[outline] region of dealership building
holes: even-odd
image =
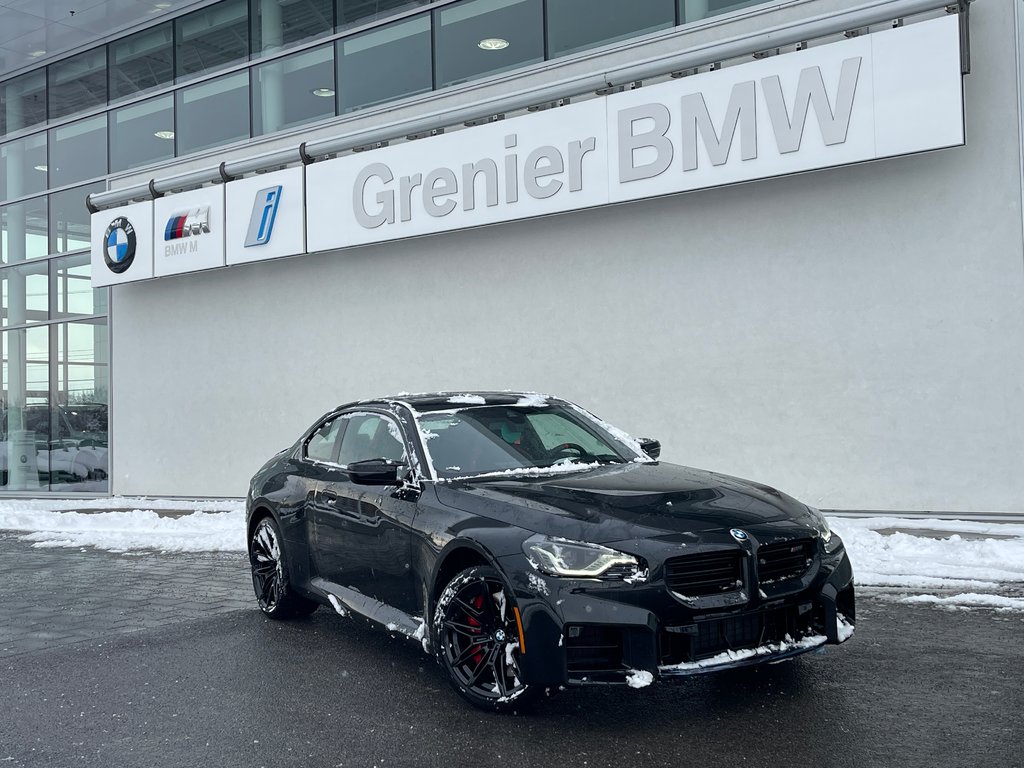
[[[0,6],[0,257],[3,377],[0,494],[19,496],[122,494],[197,497],[244,497],[251,474],[328,409],[352,400],[404,392],[514,389],[547,392],[573,400],[629,432],[662,440],[662,459],[757,479],[825,509],[999,515],[1024,514],[1024,164],[1021,93],[1024,10],[1018,0],[787,0],[780,2],[709,0],[221,0],[217,2],[95,3],[76,12],[48,0]]]

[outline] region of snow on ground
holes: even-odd
[[[829,518],[831,528],[842,537],[849,552],[859,588],[909,603],[921,603],[956,609],[987,608],[1024,611],[1024,525],[889,517],[859,518]],[[241,500],[188,501],[169,499],[115,497],[85,500],[0,500],[0,530],[14,531],[38,547],[92,547],[118,552],[157,550],[167,552],[202,551],[245,551],[244,504]],[[179,517],[159,516],[156,511],[185,512]]]
[[[1007,590],[1020,591],[1024,584],[1024,525],[951,520],[876,517],[872,518],[829,518],[829,526],[842,537],[854,567],[855,581],[861,589],[867,588],[905,602],[924,603],[955,608],[990,607],[999,610],[1024,610],[1024,597],[1006,595]]]
[[[34,542],[37,547],[92,547],[117,552],[155,550],[168,552],[223,551],[246,551],[244,502],[240,500],[192,501],[163,499],[113,497],[87,500],[18,500],[0,501],[0,529],[23,532],[22,539]],[[160,517],[155,510],[173,510],[189,512],[178,518]]]

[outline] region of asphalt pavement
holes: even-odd
[[[308,619],[285,623],[266,620],[254,606],[245,558],[240,555],[120,555],[88,549],[40,549],[0,532],[0,766],[91,766],[342,767],[631,766],[951,766],[1007,768],[1024,765],[1024,615],[983,610],[962,611],[900,604],[885,596],[860,594],[857,634],[849,643],[775,666],[719,673],[639,690],[605,687],[562,692],[529,714],[493,715],[470,709],[449,689],[437,666],[412,642],[322,609]]]

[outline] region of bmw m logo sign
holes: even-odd
[[[748,540],[749,536],[746,532],[740,529],[732,528],[734,529],[730,529],[730,533],[734,539],[740,542],[744,542]]]
[[[122,274],[131,267],[135,257],[137,243],[135,229],[127,217],[121,216],[113,220],[106,229],[104,236],[104,259],[107,266],[111,271],[117,274]]]
[[[210,207],[206,206],[175,214],[168,219],[165,229],[163,240],[167,241],[192,236],[196,236],[210,232]]]

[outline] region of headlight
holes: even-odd
[[[814,520],[815,524],[827,553],[835,552],[842,544],[841,539],[833,534],[823,514],[816,508],[805,505]]]
[[[639,561],[633,556],[599,545],[537,535],[525,540],[523,550],[533,566],[543,573],[554,576],[577,578],[620,579],[627,581],[643,580],[647,573],[641,571]]]

